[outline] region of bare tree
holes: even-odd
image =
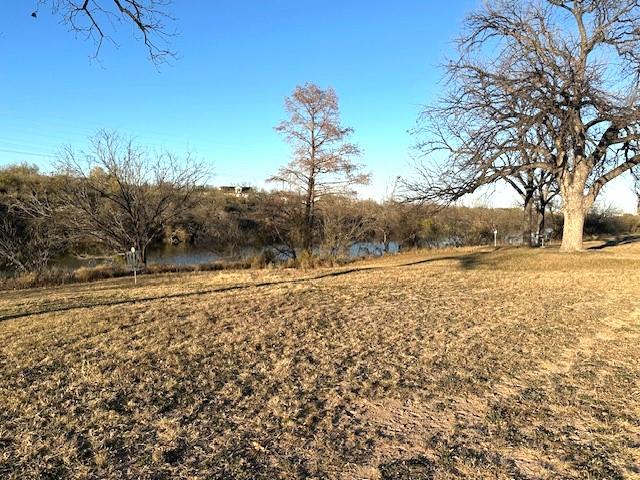
[[[8,266],[10,270],[14,270],[22,273],[43,271],[54,257],[61,252],[65,243],[65,237],[58,231],[57,224],[52,222],[50,218],[21,218],[16,215],[0,215],[0,262]]]
[[[430,164],[418,163],[416,167],[416,177],[403,180],[404,192],[404,200],[410,202],[429,202],[435,211],[454,203],[466,195],[472,193],[482,186],[501,180],[511,187],[520,198],[523,210],[522,225],[522,241],[524,245],[536,246],[535,239],[539,237],[544,229],[547,208],[559,192],[555,177],[548,171],[540,169],[515,169],[513,173],[508,175],[487,174],[472,180],[461,181],[457,184],[456,179],[446,176],[451,173],[433,169]]]
[[[559,192],[555,179],[549,172],[541,169],[520,171],[511,176],[506,176],[504,179],[516,192],[521,198],[524,212],[523,219],[523,243],[532,246],[536,246],[545,227],[545,222],[547,207]]]
[[[281,168],[276,175],[270,177],[268,181],[285,183],[295,192],[301,195],[304,208],[302,223],[302,248],[308,252],[312,250],[317,220],[315,211],[316,201],[328,194],[352,194],[354,185],[369,183],[369,175],[362,172],[361,166],[352,160],[361,154],[360,149],[354,144],[348,142],[348,137],[354,132],[352,128],[343,127],[340,122],[338,99],[334,90],[330,88],[323,90],[313,84],[308,83],[303,86],[297,86],[291,97],[285,98],[285,107],[290,118],[277,126],[276,131],[283,134],[293,149],[293,160],[286,166]]]
[[[149,57],[153,63],[160,64],[175,55],[167,46],[167,39],[175,34],[167,27],[173,20],[168,11],[172,0],[37,0],[36,9],[31,15],[36,19],[40,7],[49,6],[54,14],[62,16],[64,22],[72,32],[86,37],[95,43],[97,57],[105,40],[115,43],[111,31],[115,29],[116,23],[124,23],[130,25],[136,33],[140,36],[148,51]]]
[[[380,235],[380,239],[383,244],[384,252],[388,254],[390,247],[391,240],[398,240],[398,238],[392,238],[397,231],[400,218],[402,214],[401,203],[397,197],[398,191],[398,185],[402,180],[401,176],[396,176],[388,185],[384,196],[381,203],[378,207],[375,217],[375,229]]]
[[[54,257],[61,254],[67,246],[67,233],[58,214],[57,196],[55,192],[57,188],[52,179],[41,175],[36,167],[22,165],[0,169],[0,191],[3,195],[0,204],[0,264],[9,269],[23,273],[43,271]]]
[[[290,192],[273,192],[262,196],[257,213],[257,219],[261,227],[260,235],[263,244],[274,248],[281,255],[288,258],[297,259],[296,247],[301,244],[301,227],[304,216],[304,209],[298,194]]]
[[[332,195],[324,198],[321,204],[322,240],[324,250],[333,257],[348,256],[350,247],[353,243],[365,240],[368,234],[372,233],[375,227],[374,217],[364,202],[358,202],[351,198],[338,195]]]
[[[445,164],[436,171],[429,169],[429,179],[415,190],[416,197],[427,197],[442,188],[455,187],[471,192],[479,186],[527,170],[539,169],[551,173],[559,187],[564,218],[562,251],[581,250],[585,215],[606,183],[640,164],[640,26],[640,4],[635,0],[487,0],[481,8],[466,17],[464,32],[458,41],[458,56],[447,65],[448,89],[439,102],[425,110],[421,132],[426,135],[421,147],[426,154],[446,153]]]
[[[419,162],[416,165],[417,178],[403,180],[405,191],[405,199],[409,201],[417,200],[430,202],[435,205],[447,206],[457,201],[466,195],[474,192],[479,188],[497,181],[503,181],[513,189],[521,199],[523,208],[522,239],[524,245],[535,246],[535,233],[540,234],[543,228],[546,208],[559,192],[555,176],[550,172],[536,167],[528,168],[523,167],[539,160],[539,153],[530,151],[523,143],[519,148],[505,153],[499,166],[488,164],[473,172],[465,170],[453,170],[448,164],[443,168],[438,164]],[[443,146],[427,142],[418,144],[418,148],[426,148],[429,154]],[[537,141],[541,142],[546,139],[540,137],[538,132]],[[507,166],[512,169],[509,173],[505,172]],[[427,129],[432,126],[427,122]],[[421,134],[421,128],[416,131]]]
[[[90,151],[78,153],[67,147],[58,163],[59,173],[67,178],[62,191],[63,205],[69,218],[70,228],[79,235],[91,238],[98,243],[115,251],[123,252],[135,247],[145,265],[147,248],[154,241],[161,237],[166,225],[192,207],[196,199],[195,193],[206,176],[206,170],[202,164],[195,162],[189,157],[181,159],[169,153],[153,154],[112,132],[101,131],[92,139]]]

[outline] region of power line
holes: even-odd
[[[35,156],[41,157],[56,158],[56,155],[51,154],[47,154],[32,152],[21,151],[8,149],[1,149],[0,147],[0,152],[4,153],[8,153],[24,155]]]
[[[51,152],[60,150],[63,145],[62,143],[57,144],[42,142],[36,142],[31,139],[26,139],[22,140],[18,139],[11,139],[11,140],[0,137],[0,148],[23,151]]]
[[[75,135],[81,133],[89,136],[99,130],[103,129],[120,131],[131,134],[135,137],[160,138],[168,138],[178,141],[185,141],[184,135],[177,135],[168,131],[163,132],[141,128],[135,126],[132,128],[120,125],[115,125],[111,127],[102,121],[90,120],[76,118],[70,119],[67,117],[49,114],[48,117],[40,117],[35,119],[18,111],[10,110],[11,117],[13,121],[13,125],[21,129],[26,129],[35,131],[42,135],[43,128],[51,133],[62,134],[73,133]],[[34,128],[37,125],[42,128]],[[123,123],[118,121],[115,123]]]

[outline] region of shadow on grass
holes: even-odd
[[[288,284],[299,284],[321,279],[346,275],[363,272],[401,268],[444,261],[458,260],[462,269],[471,270],[486,263],[482,261],[483,257],[501,249],[499,248],[494,250],[477,252],[470,254],[435,257],[401,264],[358,267],[328,272],[308,277],[293,279],[251,283],[236,284],[227,286],[208,289],[153,296],[116,300],[69,304],[26,312],[21,312],[0,316],[0,321],[12,320],[31,316],[70,311],[80,309],[131,304],[168,299],[174,299],[246,289],[267,287]]]
[[[640,235],[627,235],[622,237],[617,237],[613,239],[608,240],[601,245],[591,247],[587,250],[602,250],[611,247],[622,245],[635,243],[640,242]]]
[[[482,265],[486,265],[485,258],[488,254],[493,252],[484,251],[472,254],[466,255],[460,258],[460,265],[463,269],[468,270],[472,270]],[[497,251],[498,249],[494,250]]]

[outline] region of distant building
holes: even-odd
[[[247,198],[250,194],[254,192],[253,187],[247,186],[221,186],[220,189],[225,195],[233,195],[240,198]]]

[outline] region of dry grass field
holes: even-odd
[[[146,276],[134,287],[128,278],[46,289],[0,292],[0,478],[7,479],[271,479],[282,478],[353,479],[438,479],[461,478],[524,479],[640,479],[640,242],[563,256],[554,250],[487,249],[409,253],[335,269],[250,271]]]

